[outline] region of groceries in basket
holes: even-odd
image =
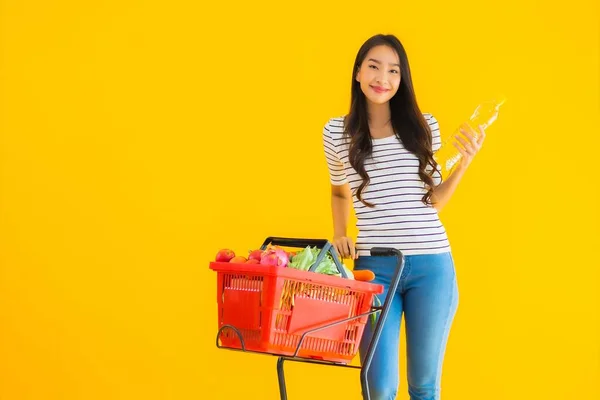
[[[290,258],[296,253],[292,252],[288,252],[276,246],[271,246],[265,250],[250,250],[247,257],[238,255],[231,249],[225,248],[218,251],[215,257],[215,262],[228,262],[234,264],[259,264],[286,267]]]
[[[233,250],[226,248],[219,250],[216,255],[215,261],[220,262],[227,262],[235,264],[258,264],[268,266],[275,266],[291,268],[308,272],[317,260],[321,249],[315,246],[307,246],[301,250],[294,252],[287,251],[280,246],[268,245],[265,250],[250,250],[247,257],[236,254]],[[326,254],[319,264],[312,272],[341,277],[342,275],[338,270],[331,254]],[[341,265],[344,269],[348,279],[354,279],[362,281],[370,281],[374,279],[374,273],[368,270],[354,271],[350,270],[342,263]]]
[[[316,261],[321,250],[316,247],[307,246],[307,247],[298,252],[292,259],[288,267],[306,271],[308,271]],[[336,266],[331,254],[327,254],[322,260],[313,272],[321,273],[328,275],[341,276],[341,275]],[[342,267],[344,268],[349,279],[353,279],[353,273],[342,263]]]

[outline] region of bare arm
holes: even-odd
[[[436,210],[440,212],[450,199],[455,191],[457,186],[465,172],[466,168],[467,167],[457,166],[455,170],[450,175],[446,180],[434,188],[433,193],[431,199]]]
[[[453,142],[453,144],[462,155],[460,162],[455,169],[446,180],[434,188],[431,201],[438,212],[446,205],[455,191],[457,186],[474,157],[481,147],[485,138],[485,130],[480,125],[479,129],[479,137],[477,138],[474,131],[468,132],[461,128],[460,131],[466,138],[455,136],[458,142]]]
[[[341,258],[349,257],[356,258],[355,248],[351,239],[347,237],[347,227],[352,196],[348,182],[343,185],[331,185],[331,203],[334,232],[333,244]]]

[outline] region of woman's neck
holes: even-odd
[[[369,127],[371,131],[376,136],[384,135],[388,135],[387,131],[391,129],[391,113],[389,103],[381,104],[375,104],[369,103],[368,107],[369,123]]]

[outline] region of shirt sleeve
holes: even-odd
[[[345,171],[344,164],[339,157],[336,144],[331,135],[331,130],[330,121],[328,121],[323,128],[323,139],[324,153],[329,173],[331,185],[342,185],[348,182]]]
[[[427,115],[429,116],[428,123],[432,133],[432,150],[434,153],[438,151],[441,146],[441,138],[440,133],[439,124],[437,120],[433,115],[429,114]]]
[[[425,114],[425,117],[429,125],[431,131],[432,137],[432,150],[434,154],[440,149],[441,145],[441,138],[439,124],[437,120],[433,115],[429,114]],[[442,181],[442,177],[439,169],[433,173],[433,179],[435,185],[439,185]],[[428,167],[428,171],[432,171],[432,167]]]

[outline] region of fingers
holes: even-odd
[[[461,137],[458,134],[454,135],[457,141],[452,143],[459,151],[465,160],[466,164],[462,164],[466,166],[481,148],[486,135],[482,125],[478,125],[479,132],[477,132],[467,124],[461,126],[459,130],[466,138]]]
[[[338,242],[334,242],[334,246],[338,255],[340,258],[344,258],[344,256],[342,248],[340,243]]]
[[[354,258],[355,251],[354,246],[351,239],[347,237],[345,237],[344,240],[344,246],[345,256],[343,257],[350,257]]]
[[[480,136],[479,137],[477,140],[478,144],[479,144],[481,148],[481,146],[486,136],[485,131],[482,125],[479,125]]]
[[[349,257],[350,253],[350,246],[347,239],[345,237],[342,245],[344,253],[344,258],[345,258]]]
[[[457,135],[455,135],[455,137],[463,146],[466,151],[469,155],[474,155],[476,151],[475,144],[474,146],[473,142],[469,142]]]
[[[483,141],[485,137],[485,133],[483,128],[480,124],[479,129],[479,135],[476,137],[461,127],[460,132],[464,134],[469,140],[468,142],[464,139],[455,134],[456,139],[462,143],[465,149],[469,154],[473,155],[481,149]]]
[[[334,246],[339,257],[343,258],[345,257],[343,248],[342,243],[340,240],[336,240],[335,242],[334,240]]]
[[[461,126],[460,131],[475,145],[481,146],[484,140],[486,135],[484,130],[483,125],[478,125],[478,131],[476,131],[468,125],[466,124]],[[468,128],[468,133],[465,128]]]
[[[464,158],[469,157],[469,154],[467,153],[465,149],[463,149],[460,145],[455,142],[452,142],[452,143],[459,151],[462,155]]]
[[[347,237],[342,237],[335,240],[333,244],[338,254],[341,258],[345,258],[352,257],[352,259],[356,259],[356,250],[354,245],[351,239]]]

